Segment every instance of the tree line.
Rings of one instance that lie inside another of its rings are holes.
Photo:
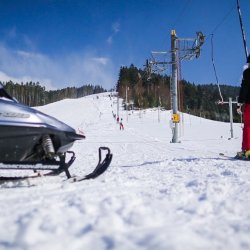
[[[119,73],[116,89],[119,96],[125,100],[126,96],[127,96],[128,103],[133,103],[134,107],[143,108],[157,107],[159,106],[168,110],[171,109],[171,80],[170,76],[157,74],[154,73],[149,76],[145,70],[139,69],[132,64],[128,67],[121,67]],[[179,111],[210,119],[220,121],[229,121],[229,104],[218,104],[222,101],[219,93],[218,86],[214,84],[197,84],[191,83],[185,80],[181,80],[178,82],[179,104]],[[228,102],[231,96],[234,102],[239,93],[239,87],[226,85],[220,85],[220,88],[224,102]],[[241,117],[236,112],[236,106],[233,110],[234,121],[239,122]]]
[[[93,94],[99,94],[97,93],[107,92],[104,88],[98,85],[96,86],[90,85],[86,85],[79,87],[69,87],[61,89],[56,90],[52,90],[46,91],[45,87],[41,86],[39,82],[29,82],[18,84],[20,83],[15,83],[11,81],[6,82],[1,82],[9,94],[17,99],[19,102],[29,106],[40,106],[67,98],[77,98]]]
[[[126,96],[129,103],[133,104],[133,107],[142,108],[160,107],[168,110],[171,109],[171,78],[167,75],[162,75],[154,73],[149,76],[145,70],[139,69],[132,64],[128,67],[121,67],[119,73],[118,80],[116,86],[116,90],[119,96],[125,100]],[[181,80],[178,84],[179,102],[179,111],[213,120],[224,121],[229,121],[229,109],[228,104],[218,104],[218,101],[221,101],[217,85],[211,84],[197,84],[191,83],[185,80]],[[55,90],[47,90],[37,82],[15,83],[11,81],[6,82],[2,82],[9,94],[14,97],[20,102],[29,106],[40,106],[67,98],[77,98],[93,94],[101,93],[107,91],[102,86],[84,85],[80,87],[71,87]],[[235,100],[239,93],[239,87],[226,85],[220,85],[221,92],[223,96],[224,101],[228,101],[229,97],[231,97]],[[233,109],[234,122],[240,122],[240,118],[238,114],[236,114],[236,108]]]

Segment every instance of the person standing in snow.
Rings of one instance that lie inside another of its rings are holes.
[[[239,158],[249,158],[250,160],[250,55],[248,55],[247,60],[247,67],[243,72],[243,76],[238,99],[237,110],[238,113],[241,113],[241,105],[243,105],[243,117],[244,123],[242,139],[242,151],[237,153],[236,157]]]
[[[120,124],[120,130],[124,130],[123,121],[122,117],[121,119]]]

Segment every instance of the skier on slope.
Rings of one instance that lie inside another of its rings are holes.
[[[120,130],[124,130],[123,119],[124,118],[121,118],[120,123]]]
[[[250,159],[250,55],[248,55],[247,60],[247,67],[243,72],[243,76],[239,95],[237,108],[237,112],[241,114],[241,105],[244,104],[243,109],[243,117],[244,123],[242,139],[242,151],[237,153],[236,158]]]

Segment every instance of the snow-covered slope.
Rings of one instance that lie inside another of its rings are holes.
[[[28,182],[0,184],[0,249],[28,249],[32,250],[47,249],[59,250],[64,249],[120,249],[125,250],[150,249],[250,249],[250,162],[235,161],[219,156],[220,152],[233,156],[241,148],[241,126],[234,123],[234,138],[229,140],[230,134],[230,127],[228,123],[216,122],[184,114],[181,132],[181,143],[170,143],[172,135],[169,123],[170,111],[161,111],[159,123],[157,110],[136,111],[128,114],[124,111],[120,111],[125,129],[121,132],[111,113],[116,111],[116,98],[110,98],[108,93],[73,100],[65,100],[38,108],[38,109],[63,121],[78,130],[84,131],[87,140],[76,142],[73,147],[77,158],[71,169],[72,174],[83,175],[90,172],[95,166],[98,160],[97,151],[99,146],[109,146],[113,154],[113,160],[108,171],[97,179],[72,184],[66,181],[64,174],[58,177],[42,177]]]

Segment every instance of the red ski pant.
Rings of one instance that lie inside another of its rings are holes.
[[[250,104],[244,104],[243,110],[243,114],[244,124],[243,131],[242,146],[242,150],[250,150]]]

